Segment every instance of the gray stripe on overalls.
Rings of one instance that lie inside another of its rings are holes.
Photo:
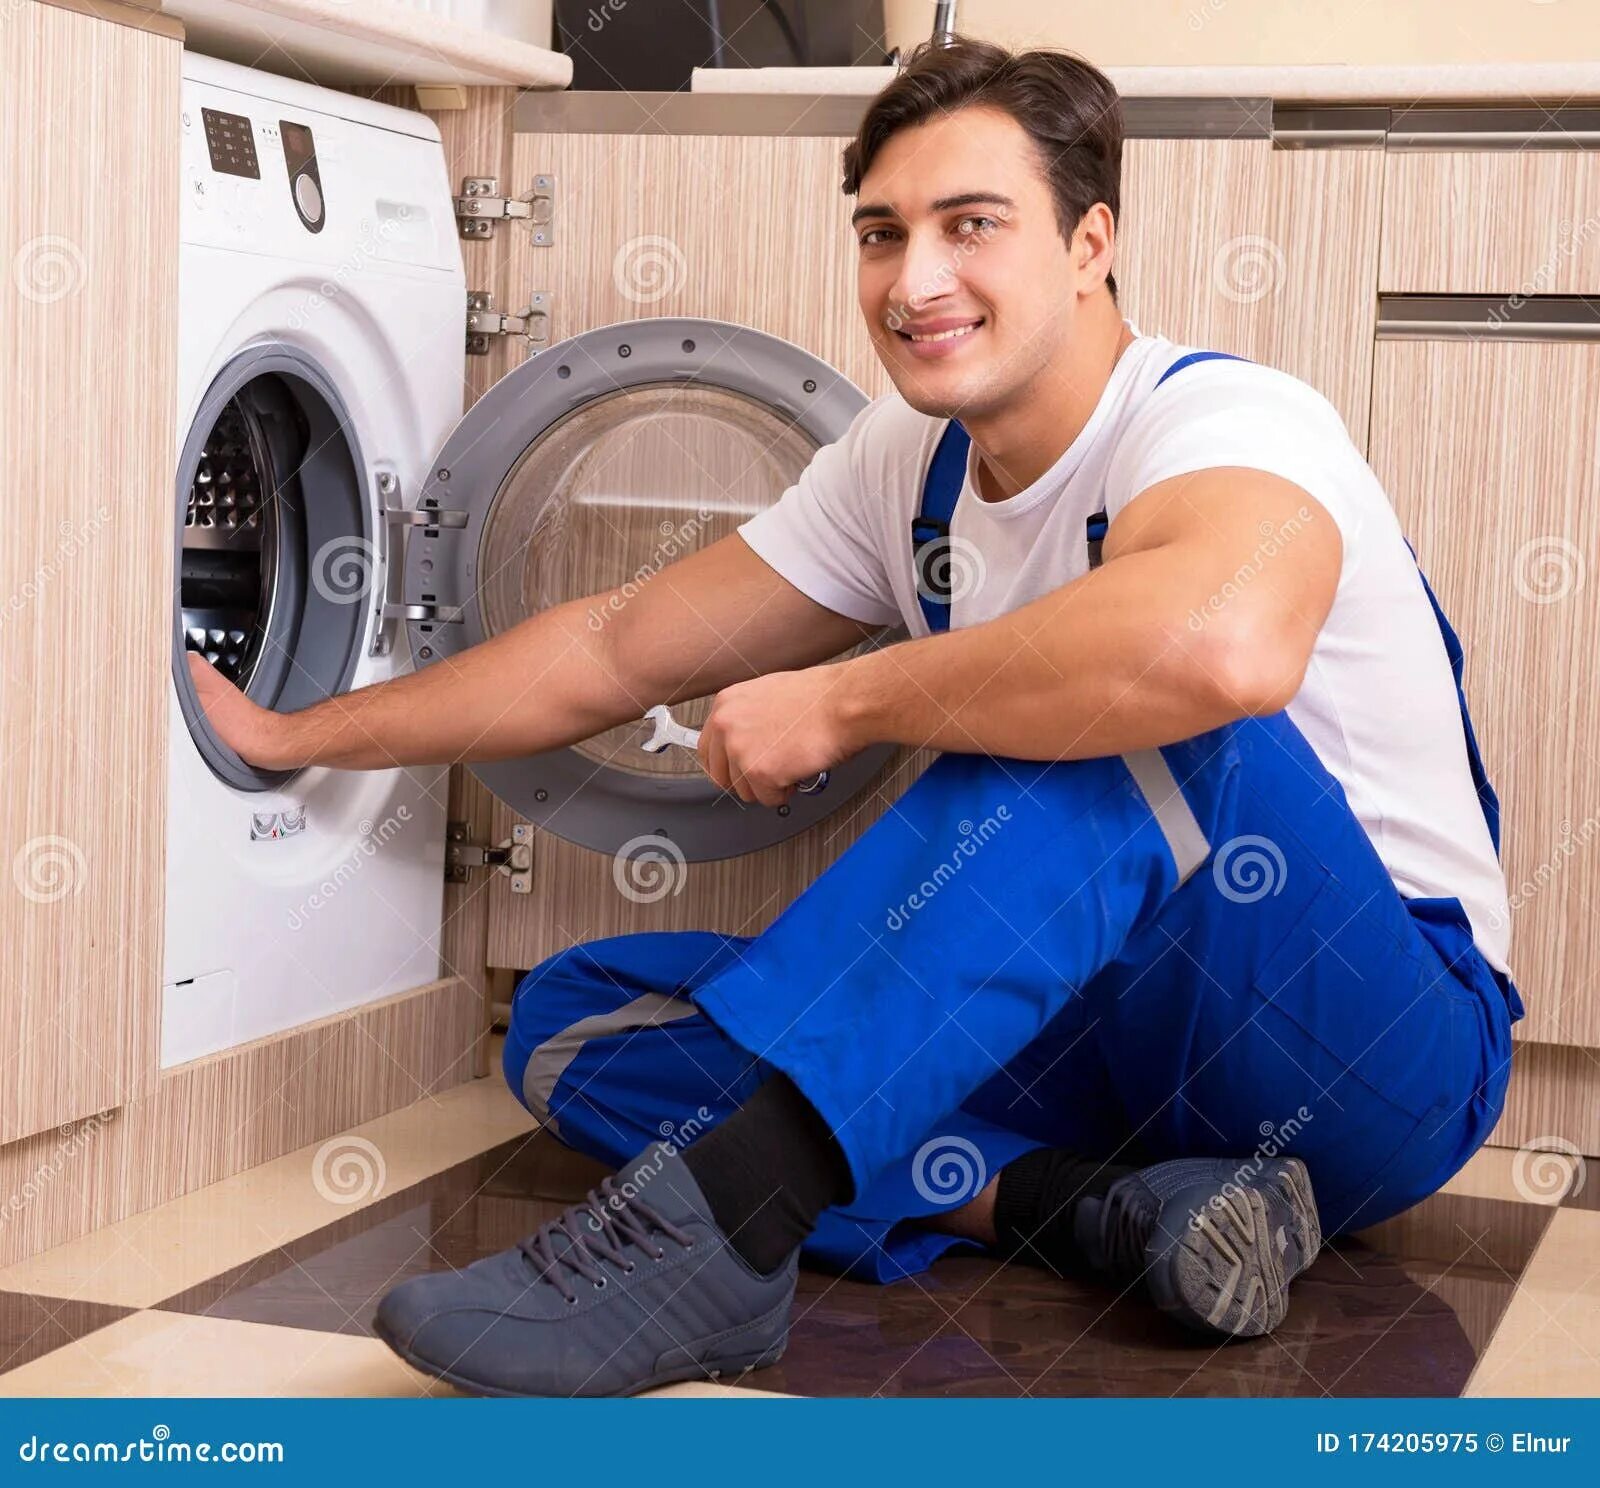
[[[580,1020],[536,1047],[527,1062],[522,1083],[524,1098],[531,1111],[557,1134],[560,1126],[550,1114],[550,1104],[556,1084],[589,1040],[638,1028],[653,1026],[694,1016],[697,1010],[689,1000],[657,993],[647,993],[618,1008]]]
[[[1148,749],[1121,756],[1123,761],[1146,800],[1165,838],[1179,873],[1176,887],[1181,887],[1203,862],[1210,851],[1209,843],[1159,749]],[[1088,544],[1089,568],[1098,568],[1101,563],[1101,540],[1091,539]]]

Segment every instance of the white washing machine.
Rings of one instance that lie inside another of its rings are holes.
[[[454,205],[437,131],[427,117],[189,54],[184,64],[180,383],[163,1066],[180,1063],[421,985],[438,976],[445,872],[460,881],[473,846],[446,862],[446,770],[264,772],[248,765],[209,731],[194,696],[184,651],[200,650],[262,705],[284,712],[453,655],[558,602],[644,581],[681,551],[713,541],[784,492],[819,447],[840,438],[867,399],[844,375],[802,348],[752,328],[665,316],[594,328],[531,355],[462,414],[467,301]],[[839,809],[874,778],[893,750],[873,748],[834,770],[827,790],[769,811],[717,790],[683,751],[644,754],[641,729],[622,726],[571,747],[472,768],[521,821],[599,853],[716,860],[775,846]],[[532,873],[518,873],[510,891],[538,892]]]
[[[287,712],[409,668],[385,562],[398,529],[383,509],[413,507],[430,458],[462,413],[466,299],[458,233],[438,130],[426,116],[188,53],[183,64],[178,449],[162,1065],[167,1067],[425,983],[439,975],[447,773],[440,768],[275,773],[250,768],[203,724],[183,653],[198,649],[263,705]]]

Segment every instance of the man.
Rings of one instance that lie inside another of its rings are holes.
[[[641,935],[574,947],[527,973],[516,994],[504,1062],[513,1090],[567,1141],[620,1166],[618,1177],[508,1253],[397,1287],[378,1310],[377,1331],[416,1366],[479,1393],[611,1394],[774,1362],[784,1350],[798,1254],[883,1281],[914,1272],[963,1239],[1008,1257],[1139,1285],[1179,1321],[1225,1334],[1264,1333],[1284,1316],[1288,1286],[1330,1232],[1379,1221],[1431,1193],[1477,1149],[1501,1111],[1518,996],[1508,974],[1497,813],[1458,690],[1459,652],[1373,475],[1323,397],[1280,371],[1142,334],[1119,314],[1112,270],[1121,152],[1120,106],[1107,79],[1074,57],[963,43],[921,51],[873,103],[846,157],[865,323],[898,392],[871,404],[772,509],[657,576],[595,632],[586,599],[541,614],[446,665],[282,717],[263,712],[195,663],[210,717],[241,753],[265,765],[365,767],[525,754],[576,741],[668,701],[716,693],[699,747],[706,772],[745,801],[781,805],[797,783],[878,741],[942,751],[916,784],[760,936]],[[864,635],[903,620],[913,640],[833,662]]]

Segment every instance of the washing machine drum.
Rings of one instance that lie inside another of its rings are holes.
[[[818,448],[841,437],[867,398],[841,374],[795,345],[744,327],[704,320],[654,319],[600,328],[536,354],[479,400],[453,433],[422,490],[405,557],[404,596],[413,657],[420,668],[477,644],[556,604],[613,591],[618,606],[669,562],[727,535],[793,484]],[[717,790],[684,749],[647,755],[640,746],[649,730],[631,722],[566,749],[471,767],[487,787],[525,819],[583,846],[614,854],[643,834],[665,836],[691,861],[723,858],[774,845],[830,814],[874,777],[893,751],[875,747],[834,770],[826,790],[774,811]],[[674,717],[698,728],[710,700],[674,707]],[[589,623],[599,629],[613,616],[598,602]]]

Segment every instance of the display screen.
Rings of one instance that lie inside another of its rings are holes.
[[[212,168],[219,173],[241,176],[260,180],[251,119],[203,107],[202,112],[207,143]]]
[[[305,126],[286,120],[280,120],[281,137],[289,173],[292,178],[314,157],[314,146],[311,131]]]

